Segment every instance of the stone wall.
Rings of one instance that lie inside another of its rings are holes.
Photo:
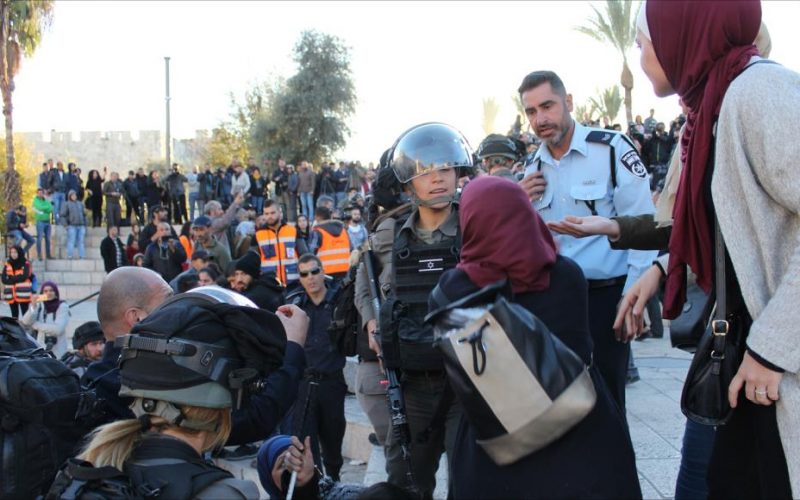
[[[38,165],[50,158],[66,163],[75,162],[84,173],[108,165],[110,170],[121,172],[146,166],[148,162],[157,161],[164,157],[164,140],[161,132],[156,130],[134,132],[126,131],[86,131],[80,132],[75,136],[70,132],[51,131],[49,139],[39,132],[18,132],[32,151],[34,160]]]

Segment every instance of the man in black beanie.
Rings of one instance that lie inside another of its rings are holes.
[[[259,254],[252,250],[234,262],[234,270],[232,288],[251,300],[260,308],[273,312],[284,302],[283,289],[272,274],[261,275]]]
[[[103,332],[98,321],[89,321],[76,328],[72,340],[73,350],[64,354],[61,360],[64,363],[80,377],[84,374],[90,363],[99,359],[102,354],[105,341]]]

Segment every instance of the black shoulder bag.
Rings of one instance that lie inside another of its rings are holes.
[[[681,410],[688,418],[700,424],[718,426],[728,422],[733,412],[728,400],[728,388],[740,365],[744,354],[746,335],[749,329],[749,319],[729,308],[730,303],[726,288],[726,250],[718,221],[715,220],[715,251],[716,271],[715,284],[716,306],[712,320],[701,338],[687,375],[681,398]]]

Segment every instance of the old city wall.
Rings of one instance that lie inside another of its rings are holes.
[[[94,169],[101,170],[106,164],[111,171],[126,172],[131,169],[135,169],[163,159],[165,154],[163,133],[156,130],[147,130],[132,134],[130,131],[112,131],[108,132],[88,131],[79,133],[52,131],[48,140],[41,132],[23,132],[19,133],[33,153],[33,158],[39,165],[51,157],[54,161],[75,162],[84,173]]]

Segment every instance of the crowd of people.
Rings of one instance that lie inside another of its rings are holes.
[[[798,264],[798,185],[783,163],[797,154],[797,145],[766,124],[788,123],[800,107],[800,75],[769,61],[755,44],[760,22],[760,2],[719,2],[712,10],[698,3],[649,0],[643,5],[636,23],[643,69],[658,96],[679,94],[686,113],[667,128],[651,115],[623,131],[589,126],[574,119],[568,86],[551,70],[526,74],[517,90],[536,142],[519,134],[487,136],[474,153],[459,130],[442,123],[424,123],[408,129],[384,152],[376,170],[343,165],[323,166],[317,175],[306,161],[295,170],[279,159],[274,170],[232,162],[228,185],[225,171],[171,172],[164,182],[170,197],[140,195],[128,215],[147,216],[146,224],[134,222],[126,242],[119,237],[119,201],[131,198],[112,173],[104,185],[109,233],[101,247],[108,274],[97,297],[98,321],[75,330],[72,352],[65,352],[64,309],[55,283],[45,282],[37,296],[23,246],[12,245],[3,275],[4,297],[35,336],[79,373],[100,399],[101,416],[54,482],[50,494],[57,499],[85,477],[112,479],[98,474],[105,465],[122,472],[131,485],[169,497],[255,498],[255,485],[214,466],[211,458],[251,459],[270,498],[325,498],[341,487],[346,357],[357,355],[356,396],[375,431],[370,440],[384,448],[388,481],[367,489],[349,488],[346,498],[432,498],[441,454],[447,453],[449,497],[460,498],[640,498],[642,494],[625,409],[632,360],[629,341],[643,335],[645,311],[664,281],[664,317],[680,316],[686,296],[688,266],[705,292],[714,292],[728,313],[713,322],[715,338],[742,331],[742,349],[725,384],[715,403],[729,406],[725,426],[688,418],[675,498],[794,498],[800,491],[796,315]],[[40,193],[69,228],[81,196],[46,194],[61,178],[42,185]],[[199,187],[202,174],[218,178],[213,197]],[[511,323],[531,336],[522,343],[507,327]],[[729,279],[715,284],[715,261]]]

